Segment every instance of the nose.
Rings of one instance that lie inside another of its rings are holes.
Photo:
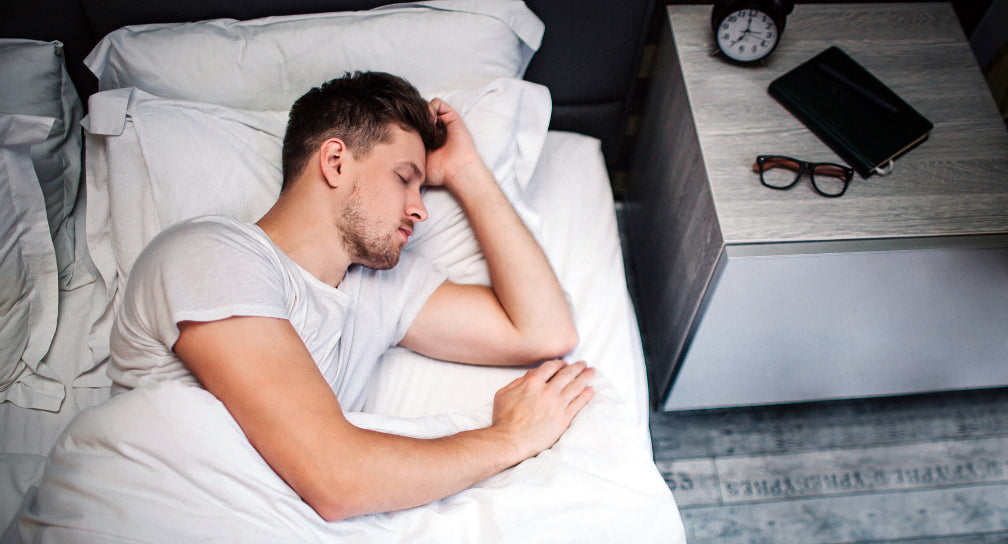
[[[406,210],[408,215],[416,222],[420,222],[425,221],[428,217],[428,211],[423,203],[421,193],[419,189],[411,191]]]

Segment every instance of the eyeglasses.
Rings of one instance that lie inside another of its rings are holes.
[[[760,180],[763,185],[773,189],[784,190],[789,189],[797,183],[805,172],[809,175],[813,189],[823,197],[839,197],[843,195],[853,177],[853,169],[844,165],[829,163],[811,163],[784,156],[766,155],[759,155],[752,169],[760,174]]]

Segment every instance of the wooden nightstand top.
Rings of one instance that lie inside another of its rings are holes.
[[[834,241],[857,241],[980,235],[994,235],[1002,244],[1008,231],[1008,134],[951,6],[945,3],[897,4],[799,4],[788,18],[781,45],[761,66],[737,66],[711,54],[710,6],[672,6],[668,8],[674,41],[723,240],[726,245]],[[773,191],[761,186],[751,167],[757,154],[781,154],[812,161],[840,162],[840,158],[765,92],[770,81],[832,45],[840,47],[935,124],[929,139],[896,161],[893,175],[854,179],[847,193],[840,199],[827,199],[814,194],[806,180],[789,191]]]

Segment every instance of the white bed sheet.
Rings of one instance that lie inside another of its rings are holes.
[[[283,484],[250,447],[221,405],[204,390],[173,385],[105,404],[96,410],[148,410],[156,424],[140,430],[111,425],[84,437],[64,437],[57,451],[72,466],[81,462],[89,470],[109,470],[118,492],[126,490],[129,504],[93,500],[104,496],[100,489],[82,489],[78,495],[39,496],[28,488],[40,480],[44,456],[73,415],[108,398],[107,388],[72,388],[59,414],[45,414],[0,404],[0,494],[0,529],[28,489],[27,507],[55,500],[49,515],[69,516],[69,532],[48,532],[47,536],[77,542],[103,538],[91,530],[123,521],[108,514],[123,506],[150,517],[148,538],[171,528],[185,527],[189,540],[274,541],[284,535],[299,542],[343,540],[386,542],[605,542],[631,539],[636,542],[684,542],[680,516],[670,492],[652,462],[647,427],[647,391],[639,337],[626,288],[611,193],[597,140],[574,134],[550,132],[528,193],[543,218],[539,237],[571,299],[582,340],[569,359],[586,359],[599,369],[598,394],[556,447],[471,489],[428,506],[394,514],[364,517],[339,524],[325,524]],[[374,414],[350,414],[352,420],[363,426],[419,436],[435,436],[488,423],[492,394],[519,370],[477,368],[432,361],[403,350],[394,350],[384,359],[366,408]],[[105,298],[101,281],[61,295],[61,323],[50,359],[68,361],[94,357],[83,326],[101,312]],[[114,465],[120,449],[150,453],[153,462],[173,457],[177,462],[160,465],[160,472],[125,473]],[[72,476],[56,473],[57,487],[74,488]],[[186,457],[209,453],[210,463],[185,462]],[[187,447],[165,455],[165,449],[180,443]]]
[[[5,527],[17,510],[27,489],[38,482],[41,477],[46,456],[72,418],[84,409],[100,404],[110,397],[109,387],[72,387],[79,361],[92,359],[92,352],[87,341],[89,324],[104,307],[105,297],[99,283],[93,281],[72,289],[59,291],[59,313],[57,328],[49,351],[43,360],[59,377],[66,388],[67,393],[57,412],[28,409],[9,403],[0,403],[0,527]]]

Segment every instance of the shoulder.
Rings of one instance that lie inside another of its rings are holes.
[[[278,259],[268,239],[255,225],[241,222],[227,217],[208,216],[189,220],[170,227],[154,238],[134,263],[130,276],[167,275],[180,274],[187,270],[199,269],[203,275],[210,275],[248,267],[254,265],[263,266],[268,269],[278,269]]]
[[[178,251],[193,247],[202,248],[206,246],[228,246],[237,244],[243,247],[258,241],[259,236],[256,226],[227,217],[219,216],[206,216],[188,220],[170,227],[159,234],[152,240],[147,249],[151,251],[165,252]]]
[[[218,251],[230,257],[243,253],[248,254],[269,255],[271,247],[265,234],[254,225],[242,222],[231,218],[219,216],[207,216],[188,220],[170,227],[154,238],[141,255],[141,259],[151,254],[162,259],[167,258],[213,258]]]

